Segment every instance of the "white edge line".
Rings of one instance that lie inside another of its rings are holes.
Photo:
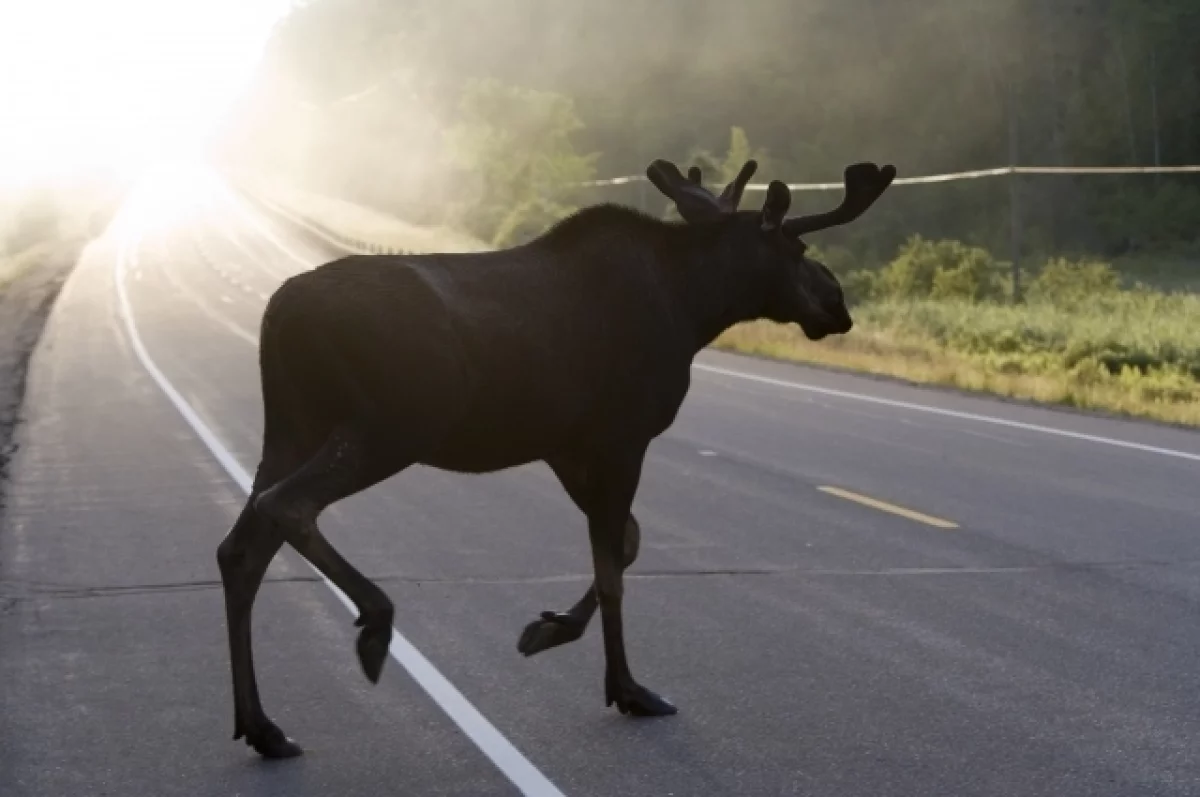
[[[313,225],[305,219],[293,213],[276,202],[266,197],[259,195],[258,200],[268,205],[279,214],[283,216],[291,223],[302,228],[315,235],[335,248],[349,254],[371,254],[368,250],[337,240],[326,232]]]
[[[305,267],[306,271],[314,266],[310,260],[296,253],[255,218],[253,213],[246,205],[243,199],[235,194],[230,187],[222,182],[221,189],[225,194],[227,202],[234,206],[235,212],[254,228],[265,238],[290,258]]]
[[[389,653],[413,678],[457,725],[523,794],[541,797],[564,797],[562,792],[508,741],[406,638],[394,628]],[[122,230],[116,265],[116,286],[119,313],[134,351],[144,368],[229,475],[245,493],[249,494],[252,484],[251,476],[225,447],[153,362],[143,344],[135,324],[124,282],[127,260],[136,258],[136,240],[132,234]],[[358,614],[353,602],[334,584],[305,560],[352,614]]]
[[[1074,439],[1181,459],[1200,462],[1200,454],[1077,432],[1051,427],[1014,421],[991,416],[945,409],[931,406],[822,387],[804,383],[766,377],[693,362],[693,368],[702,371],[780,387],[932,414]]]

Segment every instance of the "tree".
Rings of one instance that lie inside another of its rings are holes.
[[[275,169],[289,179],[322,180],[321,190],[351,192],[407,213],[424,205],[445,210],[440,188],[450,173],[462,175],[463,155],[442,152],[440,131],[464,123],[462,102],[481,78],[570,101],[572,151],[604,153],[590,164],[605,175],[641,174],[652,158],[705,161],[705,182],[728,176],[727,162],[770,151],[764,179],[836,182],[845,163],[865,159],[895,162],[904,176],[1008,164],[1011,129],[1021,163],[1032,165],[1173,164],[1200,163],[1200,5],[1193,0],[898,0],[890,4],[871,0],[759,0],[753,13],[721,0],[625,0],[619,3],[548,3],[543,0],[405,0],[306,0],[278,26],[262,68],[274,76],[270,96],[245,105],[266,120],[257,129],[257,151],[241,162],[270,164],[291,138],[304,138]],[[1198,178],[1089,177],[1022,180],[1022,238],[1032,247],[1114,255],[1132,247],[1177,247],[1194,239]],[[830,231],[828,239],[858,249],[858,240],[889,252],[916,231],[929,238],[956,238],[1000,251],[1007,234],[1007,182],[999,179],[904,189],[851,232]],[[508,223],[493,218],[488,229],[516,239],[527,234],[524,218],[556,219],[560,209],[531,207],[527,190]],[[509,146],[526,147],[506,126],[522,113],[483,120]],[[825,203],[827,194],[796,195],[797,212]],[[1128,210],[1139,207],[1158,207],[1171,218]],[[513,95],[506,101],[527,108],[538,101]],[[615,192],[589,194],[589,199],[631,198]]]
[[[593,178],[596,154],[579,155],[570,138],[582,126],[571,100],[558,94],[503,84],[493,78],[469,81],[462,95],[458,122],[450,131],[452,157],[457,173],[451,182],[457,190],[452,215],[462,226],[498,247],[530,238],[577,208],[571,202],[579,183]]]

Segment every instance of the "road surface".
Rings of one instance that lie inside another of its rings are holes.
[[[32,366],[28,411],[0,542],[0,795],[71,795],[829,795],[1200,795],[1200,434],[1099,419],[706,352],[697,359],[692,391],[675,426],[652,446],[636,508],[645,531],[641,557],[627,578],[626,629],[634,674],[680,706],[677,717],[634,721],[604,707],[599,622],[580,642],[525,660],[514,649],[521,628],[542,610],[568,607],[590,580],[585,524],[544,465],[475,477],[415,468],[330,510],[324,525],[333,542],[396,600],[398,641],[377,687],[365,682],[353,654],[353,614],[293,551],[276,559],[255,610],[255,657],[267,712],[307,749],[299,760],[265,763],[232,737],[232,711],[222,602],[214,553],[244,500],[244,472],[254,468],[262,428],[255,342],[263,301],[283,278],[333,256],[212,181],[169,179],[148,187],[86,253],[60,297]]]

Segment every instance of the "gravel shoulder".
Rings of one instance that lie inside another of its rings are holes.
[[[0,514],[4,507],[4,487],[7,477],[7,466],[15,450],[15,431],[21,419],[21,409],[29,360],[40,338],[46,319],[61,288],[69,276],[86,244],[84,239],[39,244],[0,263]]]

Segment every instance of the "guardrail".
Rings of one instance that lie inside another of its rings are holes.
[[[289,224],[304,230],[348,254],[407,255],[416,253],[402,248],[388,246],[372,241],[368,241],[344,234],[293,210],[255,191],[239,186],[240,190],[250,199]]]

